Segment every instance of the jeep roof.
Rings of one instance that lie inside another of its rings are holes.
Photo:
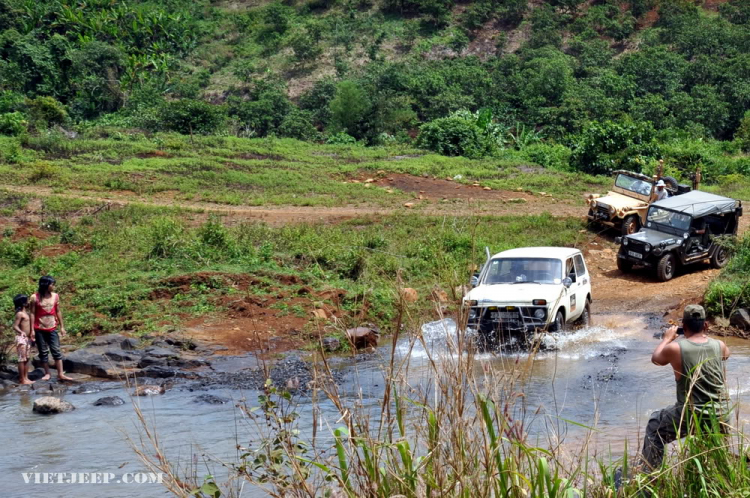
[[[713,214],[729,213],[734,211],[740,201],[702,191],[695,190],[678,196],[671,197],[652,203],[651,207],[659,207],[687,214],[693,217],[701,217]]]
[[[496,254],[492,256],[492,259],[500,257],[505,258],[515,258],[519,257],[534,258],[556,258],[563,259],[580,253],[580,250],[575,248],[557,247],[526,247],[507,250]]]
[[[648,182],[653,184],[655,180],[651,177],[643,174],[625,170],[617,170],[612,172],[612,176],[616,177],[616,176],[620,174],[624,174],[637,179]]]

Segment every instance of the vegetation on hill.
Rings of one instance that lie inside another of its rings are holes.
[[[116,127],[190,134],[217,134],[262,137],[270,135],[336,143],[410,143],[448,155],[483,156],[519,149],[524,159],[547,167],[601,173],[620,167],[649,171],[662,156],[672,171],[685,179],[699,164],[708,183],[726,181],[726,176],[750,174],[750,161],[743,152],[750,147],[750,101],[746,89],[750,83],[750,4],[745,0],[733,0],[709,11],[684,0],[639,0],[634,2],[559,0],[535,4],[521,0],[482,0],[460,4],[450,0],[338,0],[286,1],[248,5],[170,0],[166,2],[93,0],[77,3],[61,0],[1,0],[0,5],[0,133],[20,137],[58,130]]]

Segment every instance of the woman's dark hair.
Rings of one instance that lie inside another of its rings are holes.
[[[22,311],[27,304],[28,302],[28,296],[27,296],[23,294],[19,294],[14,297],[13,300],[14,305],[16,313],[17,312]]]
[[[45,296],[49,290],[49,286],[56,283],[55,279],[50,276],[42,276],[39,281],[38,293],[40,297]]]

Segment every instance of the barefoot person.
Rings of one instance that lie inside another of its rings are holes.
[[[54,292],[55,280],[50,276],[45,276],[39,279],[38,292],[32,296],[30,301],[31,321],[34,327],[36,342],[40,357],[45,373],[41,380],[48,380],[50,376],[48,357],[50,351],[55,362],[59,380],[73,380],[63,374],[62,357],[58,332],[58,327],[63,338],[66,334],[59,303],[59,295]]]
[[[18,360],[19,383],[26,385],[34,383],[28,377],[29,362],[30,356],[30,349],[34,342],[34,339],[31,333],[31,323],[30,316],[28,312],[28,296],[19,294],[13,300],[16,313],[13,328],[16,334],[16,344]]]
[[[711,423],[712,417],[726,423],[730,412],[729,401],[725,381],[725,361],[729,358],[730,352],[724,342],[707,337],[705,333],[707,329],[705,309],[698,305],[689,305],[684,308],[683,323],[684,337],[677,339],[678,327],[674,326],[666,331],[662,340],[652,355],[652,362],[659,366],[670,365],[675,377],[677,396],[677,404],[653,413],[647,425],[642,452],[643,459],[651,470],[659,468],[662,463],[665,445],[689,434],[694,421],[703,424]]]

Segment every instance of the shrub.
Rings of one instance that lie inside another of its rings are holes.
[[[243,100],[237,97],[233,97],[228,100],[229,114],[237,119],[242,127],[246,128],[250,135],[261,137],[277,133],[280,126],[287,114],[293,109],[293,105],[289,100],[283,87],[272,83],[258,81],[251,93],[250,100]]]
[[[363,122],[371,108],[371,102],[368,95],[362,87],[355,82],[350,80],[345,80],[338,84],[334,98],[330,103],[331,120],[333,125],[336,129],[341,130],[355,137],[360,138],[364,137]]]
[[[445,118],[439,118],[421,126],[419,135],[417,139],[417,146],[436,152],[443,155],[452,156],[480,157],[489,152],[486,139],[482,136],[481,131],[474,121],[458,116],[453,116]]]
[[[183,238],[185,232],[183,226],[172,218],[164,217],[160,217],[152,220],[147,230],[148,239],[149,243],[147,251],[148,258],[155,259],[160,259],[173,257],[177,255],[183,246],[185,242]]]
[[[168,102],[160,107],[159,126],[166,131],[174,131],[184,134],[209,134],[217,132],[224,124],[226,116],[224,108],[204,102],[190,99],[183,99],[178,101]]]
[[[20,135],[26,131],[27,122],[25,118],[27,117],[20,112],[7,112],[9,113],[0,114],[0,134],[12,136],[16,136]]]
[[[570,169],[570,160],[572,152],[568,147],[558,144],[536,143],[528,146],[523,149],[523,156],[529,160],[549,169],[560,170],[562,171]]]
[[[34,183],[45,179],[50,179],[55,177],[59,174],[59,170],[54,164],[44,161],[40,161],[32,164],[29,180]]]
[[[306,31],[299,31],[292,36],[289,43],[294,53],[295,57],[298,61],[310,61],[320,56],[322,52],[322,50],[315,39]]]
[[[68,114],[63,105],[52,97],[48,97],[42,96],[27,101],[27,106],[29,110],[29,115],[33,124],[38,127],[47,127],[55,124],[60,125],[65,124],[68,119]]]
[[[326,144],[333,145],[354,145],[358,143],[355,138],[343,132],[340,132],[329,136],[326,141]]]
[[[278,131],[279,135],[283,137],[295,138],[301,140],[313,140],[318,136],[318,132],[312,123],[312,117],[310,113],[306,111],[300,111],[294,107],[284,118],[279,126]]]
[[[647,162],[660,156],[660,149],[655,140],[655,132],[651,123],[635,122],[627,120],[622,122],[606,121],[602,123],[594,122],[587,126],[579,136],[574,139],[572,147],[572,164],[579,169],[589,174],[606,174],[617,169],[627,169],[639,172]]]

